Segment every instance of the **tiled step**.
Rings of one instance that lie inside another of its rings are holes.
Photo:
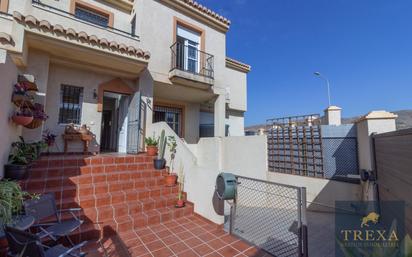
[[[50,189],[65,187],[69,190],[71,188],[81,189],[85,188],[86,189],[92,185],[96,187],[103,187],[105,184],[109,189],[114,188],[118,188],[120,183],[124,189],[124,187],[131,188],[136,188],[164,185],[164,180],[163,176],[167,172],[154,170],[149,172],[133,172],[127,171],[108,174],[84,175],[73,177],[69,177],[61,176],[63,177],[40,178],[29,179],[22,182],[22,187],[30,191],[36,191],[41,192],[42,189],[45,192]]]
[[[34,163],[33,168],[51,168],[74,167],[78,167],[92,165],[90,166],[99,165],[112,165],[143,164],[141,163],[153,164],[153,159],[156,157],[148,156],[145,154],[140,154],[135,156],[131,155],[119,156],[102,155],[96,156],[86,157],[74,155],[61,156],[57,155],[47,156],[43,156],[38,160]]]
[[[172,204],[176,201],[177,193],[170,193],[166,195],[162,195],[156,194],[151,195],[151,197],[149,193],[144,193],[144,195],[139,195],[138,193],[126,192],[128,193],[118,192],[120,193],[112,194],[94,195],[81,197],[79,200],[71,198],[64,198],[60,201],[57,202],[58,207],[62,209],[73,208],[100,208],[113,205],[124,204],[137,204],[142,206],[145,210],[163,206],[165,204],[164,200],[168,200],[167,203]]]
[[[83,224],[79,230],[73,232],[71,236],[74,240],[89,240],[100,239],[104,237],[111,236],[119,232],[125,232],[150,225],[160,224],[160,223],[183,217],[187,217],[193,215],[194,208],[192,203],[187,203],[185,207],[181,208],[169,207],[161,208],[154,210],[147,211],[134,215],[126,215],[105,220],[95,223],[87,222]]]
[[[120,232],[124,232],[149,225],[157,224],[185,216],[193,215],[194,209],[193,204],[189,203],[183,208],[179,209],[175,208],[178,186],[166,187],[164,176],[168,173],[164,170],[155,170],[153,166],[153,158],[145,154],[120,156],[119,155],[104,155],[83,157],[79,155],[49,156],[42,157],[30,170],[30,175],[28,179],[22,182],[22,187],[32,193],[54,193],[58,209],[75,208],[82,208],[76,214],[85,221],[79,230],[75,231],[72,236],[76,241],[81,240],[100,239]],[[73,217],[67,213],[62,216],[63,221]]]
[[[160,195],[170,194],[173,191],[175,187],[165,187],[165,181],[163,177],[155,177],[157,178],[134,180],[136,181],[126,181],[103,182],[94,184],[80,185],[68,185],[61,187],[51,187],[29,188],[28,192],[40,194],[49,193],[53,193],[56,199],[67,198],[77,198],[77,196],[85,196],[103,194],[107,193],[126,192],[126,193],[132,190],[136,190],[139,195],[139,200],[147,192],[147,196]]]
[[[144,162],[142,163],[115,164],[86,165],[82,166],[64,166],[48,167],[50,168],[44,167],[30,167],[30,173],[31,177],[45,177],[65,175],[78,175],[85,174],[102,173],[107,172],[105,173],[116,171],[127,171],[125,170],[134,171],[154,170],[153,162]]]

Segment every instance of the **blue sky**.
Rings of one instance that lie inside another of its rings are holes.
[[[371,110],[381,109],[390,110],[412,109],[412,1],[405,0],[199,0],[199,2],[230,19],[232,24],[227,36],[227,55],[252,65],[252,70],[248,77],[248,110],[246,114],[246,125],[264,122],[267,118],[312,113],[320,113],[327,105],[327,94],[325,82],[313,76],[313,71],[319,71],[328,77],[331,83],[332,104],[343,107],[343,116],[347,117],[364,114]]]

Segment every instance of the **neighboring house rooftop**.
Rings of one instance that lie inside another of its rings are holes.
[[[232,68],[246,73],[250,72],[251,68],[251,66],[247,64],[241,62],[237,60],[227,57],[226,58],[226,67]]]

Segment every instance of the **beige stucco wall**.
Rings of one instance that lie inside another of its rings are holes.
[[[49,117],[44,126],[44,128],[48,128],[55,134],[59,135],[56,142],[59,149],[51,149],[54,151],[63,151],[63,142],[60,135],[64,132],[65,124],[58,124],[60,97],[60,86],[64,84],[83,87],[83,102],[81,116],[81,124],[87,124],[95,136],[95,140],[90,144],[90,151],[99,151],[100,140],[101,112],[97,112],[97,99],[94,98],[94,90],[97,92],[99,84],[112,80],[114,77],[106,75],[59,65],[51,64],[50,66],[48,83],[46,107]],[[73,142],[69,144],[68,151],[79,152],[83,151],[82,144]],[[133,88],[135,84],[131,81],[124,80],[129,86]]]
[[[48,84],[49,74],[49,64],[50,62],[48,54],[40,51],[31,50],[28,56],[28,63],[27,68],[23,70],[25,73],[30,74],[34,76],[39,90],[39,94],[35,96],[35,102],[42,104],[46,107],[46,101]],[[43,126],[39,126],[41,127],[35,129],[31,129],[23,128],[23,135],[26,141],[38,141],[42,139]]]
[[[105,29],[80,21],[65,14],[32,4],[30,0],[10,0],[9,12],[18,11],[26,15],[31,14],[39,20],[46,20],[53,24],[57,24],[93,35],[140,48],[151,52],[148,70],[139,75],[138,85],[146,105],[146,127],[150,126],[152,119],[153,95],[153,86],[156,81],[172,85],[168,78],[170,67],[171,52],[170,47],[174,42],[174,17],[201,28],[205,31],[205,51],[214,55],[214,66],[215,76],[214,85],[209,91],[211,102],[219,92],[220,96],[225,91],[230,92],[230,101],[225,119],[224,107],[219,109],[219,114],[213,116],[222,118],[218,125],[223,128],[225,123],[230,125],[230,135],[243,135],[244,120],[243,113],[246,108],[246,74],[226,67],[226,34],[179,12],[159,1],[147,0],[136,0],[134,4],[135,13],[130,13],[100,1],[88,0],[83,1],[105,9],[114,13],[114,27],[130,33],[132,17],[136,14],[136,34],[141,37],[141,41],[118,32]],[[25,137],[29,140],[39,140],[44,129],[49,128],[55,133],[60,135],[64,126],[57,124],[59,96],[58,92],[59,84],[64,83],[76,85],[85,84],[84,101],[82,112],[82,124],[86,121],[96,136],[96,140],[92,145],[92,151],[97,149],[100,138],[100,130],[101,114],[95,111],[96,99],[92,99],[93,91],[102,82],[113,79],[108,75],[73,68],[64,68],[53,63],[54,59],[45,53],[28,48],[24,53],[28,55],[27,67],[24,72],[35,75],[41,92],[46,94],[46,97],[38,96],[36,101],[46,104],[46,108],[51,118],[42,127],[34,130],[24,130]],[[205,100],[188,100],[185,104],[185,140],[189,143],[196,143],[199,138],[199,116],[200,106]],[[24,49],[23,38],[23,26],[18,26],[19,32],[9,19],[0,20],[7,26],[1,30],[12,34],[22,51]],[[69,12],[71,0],[43,0],[44,3]],[[76,151],[81,149],[81,145],[72,144],[70,151]],[[58,147],[55,151],[62,150],[63,146],[59,136]],[[232,110],[241,111],[234,114],[227,114]],[[215,92],[214,96],[211,92]]]
[[[147,0],[135,0],[135,7],[137,23],[136,27],[137,33],[141,39],[141,44],[144,49],[148,49],[152,54],[149,65],[149,69],[155,79],[161,81],[168,81],[168,77],[171,64],[171,53],[170,46],[174,43],[173,34],[173,17],[175,16],[205,30],[205,52],[214,55],[215,86],[223,87],[224,83],[224,75],[226,51],[226,47],[225,34],[214,29],[194,19],[180,13],[159,1]]]
[[[46,19],[52,21],[67,21],[64,23],[60,22],[60,24],[64,26],[68,25],[70,27],[71,23],[69,20],[62,17],[58,18],[57,16],[47,12],[42,11],[42,9],[49,9],[46,7],[35,7],[31,4],[32,0],[9,0],[9,12],[16,11],[22,12],[23,14],[27,14],[31,13],[36,14],[41,14],[41,16],[36,18],[51,18],[52,20]],[[82,0],[82,2],[92,5],[105,10],[109,12],[113,13],[113,27],[126,32],[131,32],[131,27],[130,23],[132,18],[130,14],[126,11],[120,9],[108,4],[104,4],[102,1],[88,0]],[[42,0],[41,2],[45,4],[70,13],[70,5],[72,0],[61,0],[57,1],[53,0]],[[60,16],[66,16],[68,15],[59,12]]]
[[[10,101],[13,90],[13,86],[17,81],[17,77],[18,71],[16,67],[8,55],[5,50],[0,49],[0,62],[1,94],[3,99],[0,103],[0,129],[2,136],[0,136],[0,177],[3,177],[4,171],[4,164],[7,163],[8,157],[10,150],[11,143],[18,140],[18,137],[21,133],[21,126],[18,126],[12,122],[9,118],[13,113],[15,109],[14,105]]]
[[[372,170],[374,165],[373,164],[373,152],[372,139],[371,134],[376,133],[378,134],[397,130],[396,129],[396,118],[397,116],[387,112],[381,111],[376,111],[370,113],[363,118],[357,122],[357,130],[358,150],[359,166],[360,170]],[[373,118],[366,118],[371,114],[377,116]],[[389,115],[390,117],[386,117],[385,115]]]

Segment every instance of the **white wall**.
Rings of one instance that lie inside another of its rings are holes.
[[[11,143],[18,140],[18,137],[21,133],[21,126],[18,126],[12,122],[9,118],[13,113],[15,109],[14,105],[10,101],[13,90],[13,86],[17,81],[18,70],[7,54],[5,50],[0,49],[0,74],[1,82],[0,93],[3,99],[0,103],[0,130],[2,134],[0,137],[0,177],[3,177],[4,171],[4,164],[7,163],[10,150]]]
[[[227,119],[226,120],[226,124],[229,125],[229,136],[244,136],[244,118],[243,113],[234,112],[229,110],[228,112],[229,114]]]
[[[354,184],[343,182],[325,179],[316,178],[272,172],[267,172],[267,180],[278,183],[301,187],[306,187],[308,210],[317,211],[333,212],[334,209],[326,206],[334,206],[336,201],[361,201],[361,186],[358,184]]]
[[[229,108],[238,110],[243,111],[247,111],[247,74],[230,68],[225,67],[224,70],[225,88],[228,87],[229,89],[230,102],[229,103]]]
[[[234,174],[262,179],[266,178],[267,163],[266,146],[266,136],[255,136],[251,137],[237,137],[215,138],[201,138],[198,144],[194,144],[188,145],[180,139],[177,140],[178,145],[177,149],[176,160],[177,170],[182,166],[185,174],[185,190],[187,193],[189,201],[194,203],[195,208],[195,212],[216,223],[223,224],[223,217],[216,214],[213,208],[212,199],[215,188],[215,181],[218,174],[224,171],[234,173]],[[165,122],[152,124],[147,134],[152,135],[154,131],[158,136],[163,128],[167,135],[173,135],[177,138],[175,134]],[[168,150],[165,155],[168,164],[170,159]]]

